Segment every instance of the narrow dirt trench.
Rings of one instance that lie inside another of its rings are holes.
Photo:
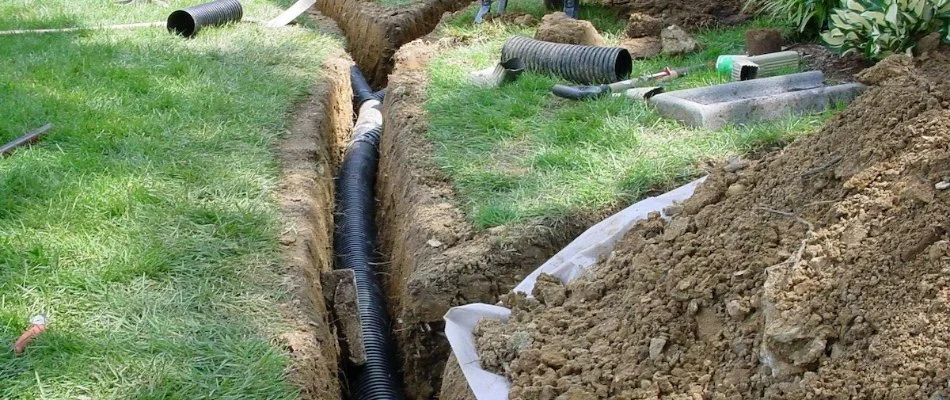
[[[333,218],[333,179],[340,157],[340,151],[352,125],[350,117],[352,113],[351,94],[347,71],[351,62],[342,52],[329,58],[321,67],[324,73],[311,90],[311,95],[294,109],[289,135],[280,144],[279,155],[282,173],[278,195],[284,223],[280,241],[288,267],[283,277],[291,298],[282,305],[281,312],[295,323],[292,330],[284,333],[280,339],[293,358],[288,377],[300,389],[302,399],[339,399],[342,392],[338,377],[339,350],[327,307],[321,293],[320,273],[333,268],[332,240]]]
[[[282,173],[278,197],[283,216],[284,224],[280,239],[288,266],[284,281],[291,295],[280,311],[294,326],[281,335],[280,340],[292,357],[288,378],[299,388],[302,399],[347,399],[345,353],[339,337],[340,322],[325,298],[323,274],[334,269],[333,239],[334,221],[334,182],[355,120],[349,69],[355,62],[376,87],[383,87],[393,66],[392,57],[401,45],[433,30],[444,12],[467,6],[467,1],[428,1],[397,10],[386,10],[373,3],[353,0],[323,0],[308,15],[320,31],[347,39],[347,53],[332,54],[319,68],[324,72],[311,89],[308,98],[296,106],[291,121],[289,135],[280,143],[279,156]],[[408,398],[423,398],[410,394]]]
[[[347,39],[347,51],[373,86],[378,89],[386,86],[388,76],[393,68],[393,56],[402,45],[430,33],[435,29],[444,13],[456,11],[470,4],[472,0],[425,0],[401,7],[387,7],[379,5],[371,0],[319,0],[315,7],[324,15],[336,21]]]
[[[355,63],[376,88],[387,87],[376,192],[381,281],[393,325],[390,333],[395,341],[399,374],[407,399],[438,399],[450,347],[443,333],[442,316],[449,307],[475,301],[494,302],[526,273],[547,259],[603,215],[577,215],[564,218],[531,222],[525,226],[477,231],[465,216],[448,177],[432,162],[433,150],[426,139],[428,125],[424,111],[426,65],[434,52],[431,44],[413,40],[432,33],[446,12],[454,12],[470,4],[471,0],[429,0],[398,8],[386,8],[365,0],[320,0],[312,17],[323,25],[337,25],[346,39],[348,56],[342,53],[324,66],[327,76],[314,92],[314,99],[297,113],[294,137],[285,146],[285,169],[291,193],[282,200],[289,222],[285,242],[297,270],[288,280],[306,283],[298,288],[297,308],[307,310],[307,328],[317,343],[289,340],[291,352],[305,360],[296,369],[309,368],[313,373],[302,373],[305,398],[347,398],[342,358],[348,353],[337,337],[342,325],[337,319],[356,317],[332,315],[333,306],[320,296],[324,289],[320,274],[333,269],[333,180],[353,125],[352,92],[346,68]]]

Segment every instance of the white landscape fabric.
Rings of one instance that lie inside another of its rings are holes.
[[[598,223],[586,231],[519,283],[513,290],[530,295],[538,276],[543,272],[557,277],[566,284],[583,275],[586,269],[611,252],[615,243],[639,221],[647,218],[650,212],[660,212],[668,206],[688,199],[693,193],[696,187],[706,179],[703,177],[662,195],[642,200]],[[503,376],[483,370],[479,364],[473,332],[479,320],[486,318],[507,321],[511,310],[504,307],[477,303],[451,308],[445,315],[445,333],[467,381],[478,400],[504,400],[508,398],[510,382]]]

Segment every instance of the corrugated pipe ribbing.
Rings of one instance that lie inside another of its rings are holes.
[[[582,84],[611,83],[625,79],[630,74],[632,67],[632,60],[628,50],[621,48],[599,47],[545,42],[522,36],[514,36],[503,44],[501,59],[503,62],[515,58],[520,58],[528,71],[553,75]]]
[[[378,146],[382,132],[382,119],[380,111],[380,103],[369,88],[358,69],[354,67],[351,71],[351,80],[360,111],[351,141],[344,157],[336,183],[336,221],[334,244],[338,269],[351,269],[354,273],[358,306],[358,317],[361,323],[365,360],[363,365],[353,367],[351,378],[353,399],[402,399],[401,386],[398,378],[390,332],[390,322],[382,291],[376,279],[373,267],[376,241],[375,208],[374,191],[379,157]]]
[[[190,7],[172,12],[168,17],[166,26],[169,31],[187,37],[191,37],[198,33],[203,27],[221,25],[232,22],[237,22],[241,20],[243,16],[243,10],[239,0],[219,0],[212,2],[206,3]]]

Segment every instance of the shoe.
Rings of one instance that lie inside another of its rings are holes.
[[[474,23],[478,24],[482,22],[485,15],[489,14],[491,10],[492,0],[481,0],[481,6],[476,15],[474,21]]]

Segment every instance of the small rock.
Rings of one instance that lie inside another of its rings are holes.
[[[562,285],[561,287],[547,287],[542,289],[543,297],[541,300],[543,303],[549,306],[559,306],[563,305],[566,300],[566,295],[565,290]]]
[[[538,29],[534,37],[535,39],[549,42],[584,45],[595,46],[604,46],[604,40],[593,25],[589,21],[573,19],[569,17],[563,12],[556,12],[544,16]]]
[[[662,30],[661,35],[661,41],[663,53],[674,55],[687,53],[695,51],[700,45],[681,28],[675,25],[672,25]]]
[[[431,246],[431,247],[435,247],[437,248],[442,246],[444,244],[440,241],[435,239],[431,239],[427,241],[427,244]]]
[[[672,393],[673,387],[670,381],[668,376],[660,376],[654,375],[654,382],[656,382],[658,388],[661,394],[668,393]]]
[[[566,299],[566,289],[561,283],[559,279],[553,276],[546,274],[540,274],[534,287],[532,294],[537,300],[548,306],[562,306]]]
[[[644,38],[624,39],[620,40],[619,47],[627,49],[633,59],[643,59],[655,57],[661,52],[662,48],[660,39],[653,37],[642,37]]]
[[[661,356],[666,344],[667,339],[661,337],[659,338],[652,338],[650,341],[649,350],[649,354],[650,358],[656,360]]]
[[[749,310],[745,306],[744,308],[739,300],[732,300],[726,304],[726,312],[733,320],[740,321],[744,319]]]
[[[541,361],[545,364],[555,369],[560,368],[566,363],[566,359],[564,355],[557,351],[548,350],[541,353]]]
[[[943,181],[936,183],[934,187],[938,190],[945,190],[949,188],[950,188],[950,181]]]
[[[684,278],[677,283],[676,287],[677,289],[682,291],[687,289],[691,287],[693,284],[692,280],[689,278]]]
[[[699,304],[697,300],[692,300],[688,303],[686,313],[690,316],[696,315],[699,309]]]
[[[746,189],[745,185],[738,183],[736,183],[729,186],[726,191],[726,196],[728,197],[732,197],[737,195],[740,194],[746,190]]]
[[[749,161],[744,159],[738,158],[731,158],[723,168],[724,172],[733,173],[742,169],[746,168],[750,165]]]
[[[601,299],[606,293],[606,284],[600,281],[596,281],[596,282],[578,283],[579,288],[582,298],[586,301],[595,301]]]
[[[674,216],[681,213],[683,209],[682,205],[678,204],[675,204],[668,206],[663,209],[663,213],[668,216]]]
[[[670,241],[674,240],[688,230],[690,222],[690,218],[687,216],[682,216],[684,217],[675,218],[667,225],[664,231],[662,238],[665,241]]]
[[[629,18],[625,32],[626,36],[630,38],[640,38],[654,36],[652,37],[659,36],[665,25],[664,21],[646,14],[640,13],[632,13]]]
[[[296,242],[296,237],[295,237],[291,235],[282,235],[279,239],[279,243],[282,245],[288,245],[292,244]]]

